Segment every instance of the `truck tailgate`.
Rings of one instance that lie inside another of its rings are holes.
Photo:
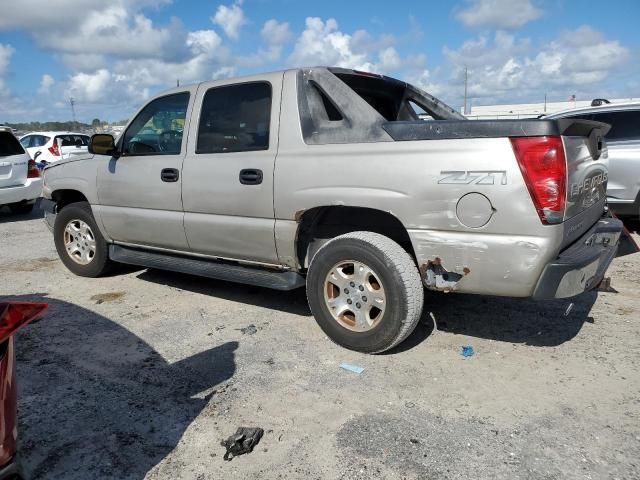
[[[558,121],[564,146],[567,170],[566,203],[564,219],[565,223],[565,236],[564,245],[571,243],[600,219],[606,202],[606,191],[608,175],[608,154],[604,138],[610,127],[606,124],[591,121],[566,119]]]

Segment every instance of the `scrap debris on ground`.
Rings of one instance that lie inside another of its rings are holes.
[[[264,433],[264,429],[255,427],[250,428],[246,427],[239,427],[236,432],[225,440],[221,442],[221,446],[226,447],[226,452],[223,457],[225,461],[231,461],[234,457],[248,453],[251,453],[262,437]]]

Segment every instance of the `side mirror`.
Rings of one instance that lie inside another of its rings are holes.
[[[115,140],[113,136],[108,134],[94,134],[91,139],[88,149],[89,152],[94,154],[101,155],[119,156],[115,144]]]

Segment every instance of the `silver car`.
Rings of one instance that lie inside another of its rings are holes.
[[[609,125],[582,120],[537,120],[469,121],[428,93],[397,79],[345,69],[316,67],[206,82],[174,89],[150,100],[131,120],[120,138],[94,134],[88,156],[62,160],[44,169],[44,204],[59,256],[71,272],[93,278],[105,273],[115,261],[286,290],[305,286],[311,309],[323,332],[340,345],[363,352],[381,352],[398,344],[410,334],[422,315],[424,289],[545,299],[570,297],[597,287],[616,252],[623,224],[605,213],[608,157],[604,140]],[[427,112],[432,120],[421,120],[418,113]]]
[[[609,171],[607,193],[609,207],[619,216],[640,216],[640,103],[629,103],[627,104],[608,104],[559,112],[543,117],[551,119],[577,119],[592,120],[609,124],[611,128],[606,137],[609,155]]]

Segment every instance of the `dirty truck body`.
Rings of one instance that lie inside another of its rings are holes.
[[[609,127],[603,123],[575,120],[469,121],[433,97],[405,83],[385,77],[342,69],[312,68],[210,82],[174,89],[151,101],[139,111],[108,153],[63,161],[44,170],[44,194],[50,209],[47,215],[62,261],[77,274],[97,277],[113,260],[287,290],[306,285],[312,311],[326,334],[348,348],[371,352],[386,350],[403,340],[416,325],[422,309],[423,289],[544,299],[570,297],[596,287],[615,255],[622,223],[606,214],[607,152],[603,138]],[[162,108],[180,117],[170,125],[155,121],[167,117]]]

